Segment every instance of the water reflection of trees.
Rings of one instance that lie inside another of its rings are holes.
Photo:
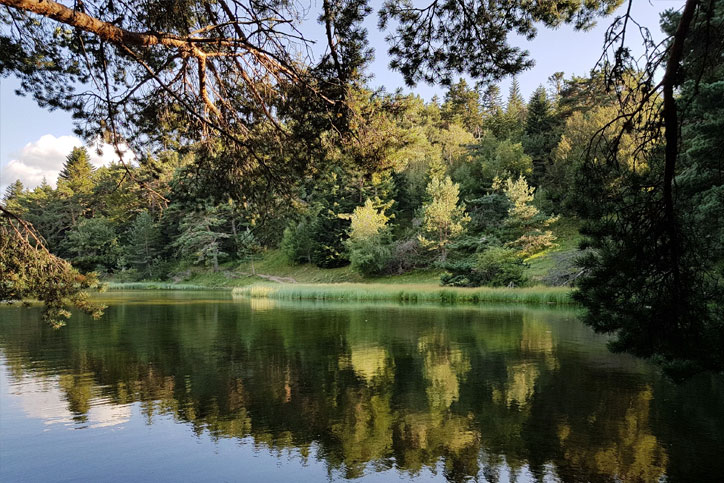
[[[314,446],[330,468],[352,478],[374,470],[394,467],[414,475],[425,468],[436,471],[440,462],[448,480],[457,481],[483,473],[488,480],[497,480],[503,467],[514,474],[528,472],[538,479],[552,471],[564,480],[656,480],[665,474],[670,458],[660,440],[653,433],[650,418],[653,388],[647,377],[624,365],[601,364],[585,351],[560,348],[555,337],[561,315],[503,311],[482,316],[473,310],[396,309],[353,308],[328,311],[276,310],[253,311],[243,304],[208,304],[204,305],[120,306],[111,310],[103,323],[78,320],[58,333],[50,331],[28,314],[3,323],[1,343],[15,377],[60,375],[59,385],[75,418],[84,419],[92,398],[101,396],[116,404],[139,402],[149,424],[159,415],[169,415],[217,438],[253,438],[255,443],[279,450],[294,450],[306,458]],[[580,330],[584,340],[588,333],[564,321],[565,330]]]

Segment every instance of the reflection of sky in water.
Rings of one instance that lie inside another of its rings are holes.
[[[42,420],[44,425],[52,425],[59,424],[75,430],[80,427],[102,428],[120,425],[130,420],[131,414],[131,409],[129,405],[115,405],[101,398],[94,398],[89,401],[90,406],[81,423],[68,408],[68,402],[60,389],[58,377],[38,378],[31,376],[25,376],[18,380],[10,379],[9,389],[10,399],[6,402],[19,406],[28,417]]]
[[[52,331],[20,310],[0,313],[0,403],[3,423],[0,438],[0,481],[74,479],[159,480],[323,481],[329,479],[457,481],[536,481],[616,479],[654,481],[674,469],[681,475],[692,471],[681,462],[692,444],[700,454],[724,448],[716,432],[704,443],[681,432],[668,420],[683,415],[687,424],[715,424],[722,405],[715,389],[699,386],[702,396],[685,400],[690,394],[660,380],[645,363],[607,352],[604,339],[594,335],[567,312],[498,309],[268,303],[174,299],[162,304],[163,294],[153,294],[136,302],[113,306],[99,323],[79,316],[61,331]],[[700,412],[679,412],[685,401]]]

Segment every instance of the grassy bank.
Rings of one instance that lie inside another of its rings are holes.
[[[254,298],[266,298],[290,300],[327,300],[357,302],[372,301],[424,302],[431,303],[509,303],[573,305],[570,288],[556,287],[503,288],[482,287],[478,288],[460,288],[442,287],[432,284],[415,284],[403,285],[346,283],[334,284],[270,284],[265,283],[235,288],[232,294]]]
[[[172,283],[162,282],[104,282],[105,289],[113,291],[124,290],[167,290],[190,291],[198,291],[219,290],[221,287],[215,287],[191,284]]]
[[[131,282],[116,276],[106,280],[109,290],[187,290],[236,289],[237,293],[265,292],[261,287],[272,287],[276,298],[303,300],[369,300],[447,302],[545,303],[571,304],[569,289],[545,286],[551,273],[561,269],[561,263],[576,256],[579,239],[577,221],[566,219],[557,223],[555,227],[558,238],[556,246],[527,260],[526,274],[532,284],[540,286],[523,289],[489,288],[460,289],[440,287],[439,282],[443,269],[433,268],[375,277],[364,277],[349,266],[327,269],[308,264],[297,265],[289,262],[280,250],[266,250],[253,261],[221,263],[220,271],[214,272],[205,267],[181,263],[170,273],[167,281],[151,281]]]
[[[438,284],[442,271],[438,269],[419,270],[408,273],[365,278],[348,266],[329,269],[316,267],[310,264],[296,265],[289,262],[280,250],[268,250],[254,261],[254,266],[249,262],[230,262],[221,264],[219,272],[214,272],[206,267],[181,264],[174,270],[169,278],[174,281],[148,281],[132,282],[124,280],[117,276],[111,276],[103,281],[112,289],[170,289],[188,286],[188,290],[196,290],[212,288],[226,288],[243,287],[258,283],[271,282],[264,276],[271,276],[303,284],[334,283],[417,284],[421,283]]]

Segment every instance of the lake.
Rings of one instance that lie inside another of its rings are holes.
[[[115,292],[100,295],[109,307],[100,321],[76,313],[62,330],[52,330],[39,320],[40,308],[0,308],[0,481],[316,481],[356,479],[363,481],[670,481],[718,481],[724,474],[724,377],[702,374],[682,385],[673,384],[647,362],[607,352],[606,340],[578,322],[576,311],[532,307],[376,305],[282,302],[263,299],[232,299],[228,293],[172,292]]]

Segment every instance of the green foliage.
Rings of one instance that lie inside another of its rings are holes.
[[[526,284],[525,265],[519,254],[515,250],[493,246],[470,258],[448,263],[444,267],[447,272],[441,276],[441,284],[446,285],[466,287],[487,286],[521,286]]]
[[[524,273],[524,264],[518,253],[513,250],[500,247],[491,247],[479,254],[477,258],[474,270],[482,284],[493,286],[520,286],[525,284],[526,280]]]
[[[458,83],[451,85],[445,95],[444,103],[441,107],[441,119],[447,123],[460,125],[465,128],[468,132],[476,136],[480,135],[482,128],[482,116],[479,95],[477,91],[469,87],[464,79],[460,79]]]
[[[259,252],[261,248],[256,238],[250,228],[246,226],[246,229],[239,232],[235,237],[235,241],[239,260],[246,260],[252,258],[255,253]]]
[[[429,199],[422,207],[423,218],[422,229],[423,234],[418,236],[421,245],[439,253],[440,260],[444,261],[447,256],[447,245],[464,232],[465,226],[470,219],[465,210],[465,203],[459,203],[459,186],[453,183],[449,176],[443,177],[437,173],[431,179],[426,189]]]
[[[545,179],[545,185],[552,198],[560,208],[570,213],[574,210],[577,202],[575,194],[577,190],[580,175],[584,167],[588,154],[593,159],[602,159],[605,155],[603,147],[615,141],[621,148],[622,153],[629,151],[633,141],[632,136],[628,133],[623,133],[620,139],[614,140],[613,135],[606,133],[600,142],[592,146],[593,151],[589,151],[589,145],[592,137],[609,123],[616,115],[616,108],[611,105],[599,105],[583,112],[577,111],[571,114],[566,121],[561,138],[552,153],[552,163],[547,169]],[[646,167],[644,163],[640,168]]]
[[[127,237],[128,241],[124,248],[124,257],[126,262],[139,273],[142,278],[155,278],[158,274],[158,267],[161,263],[160,257],[161,253],[161,235],[159,227],[152,214],[147,211],[143,211],[136,216],[128,231]]]
[[[352,268],[367,276],[378,274],[384,271],[391,259],[391,247],[387,223],[389,218],[385,213],[385,206],[378,210],[372,200],[368,199],[364,205],[358,207],[349,215],[339,215],[350,220],[349,237],[345,243],[349,253],[349,257]]]
[[[104,217],[100,216],[82,220],[68,232],[64,243],[67,247],[67,251],[71,254],[71,259],[75,266],[83,270],[105,271],[114,269],[117,265],[118,259],[121,254],[121,248],[118,241],[118,237],[110,220]]]
[[[508,177],[529,176],[533,170],[532,158],[526,154],[522,144],[508,139],[500,140],[488,132],[482,136],[480,140],[470,148],[471,163],[461,164],[454,172],[455,181],[459,182],[464,193],[468,195],[483,196],[491,186],[496,177],[503,178]]]
[[[724,47],[724,34],[716,27],[724,18],[724,5],[720,2],[687,2],[697,8],[688,30],[680,26],[681,14],[672,10],[663,16],[662,24],[668,34],[685,34],[681,66],[667,66],[679,71],[674,89],[679,94],[667,104],[678,110],[678,126],[665,125],[666,132],[680,127],[675,146],[662,129],[659,99],[644,101],[640,114],[625,125],[613,124],[596,138],[596,150],[578,168],[573,201],[586,222],[582,230],[589,253],[580,263],[585,272],[579,280],[577,298],[587,309],[585,321],[598,331],[613,335],[612,348],[656,360],[672,375],[682,377],[703,370],[721,371],[724,367],[724,297],[722,233],[724,182],[721,169],[724,70],[718,56]],[[619,90],[630,89],[627,102],[621,108],[625,114],[640,105],[639,80],[624,77],[619,80]],[[669,185],[665,173],[676,175]],[[675,163],[667,162],[667,154],[675,156]],[[570,142],[570,152],[576,149],[575,143]]]
[[[553,28],[567,22],[580,29],[591,27],[596,16],[610,14],[621,4],[623,0],[598,0],[555,2],[538,2],[518,1],[502,3],[496,2],[465,3],[457,2],[436,3],[433,8],[422,9],[410,0],[401,1],[387,0],[380,11],[380,25],[385,28],[389,23],[396,26],[390,37],[392,45],[389,50],[392,57],[391,66],[400,71],[408,84],[413,85],[418,81],[449,84],[453,77],[465,73],[485,81],[497,80],[507,75],[519,73],[532,65],[526,50],[509,45],[508,35],[514,33],[524,37],[533,38],[536,33],[536,22]]]
[[[596,16],[611,13],[621,0],[555,3],[538,2],[437,4],[425,23],[411,2],[385,2],[380,11],[381,24],[395,23],[391,36],[393,63],[409,82],[438,79],[449,85],[443,102],[425,102],[418,96],[370,91],[363,70],[369,54],[363,20],[372,11],[366,0],[324,2],[321,18],[336,46],[315,65],[304,64],[288,48],[286,29],[274,30],[277,41],[263,44],[263,52],[275,62],[257,62],[239,78],[238,49],[254,48],[260,26],[285,25],[301,13],[295,3],[259,3],[259,11],[274,10],[272,17],[252,26],[216,4],[181,2],[168,9],[153,2],[102,2],[85,5],[83,12],[121,28],[179,38],[204,32],[213,41],[238,34],[245,42],[204,42],[196,47],[207,52],[204,89],[191,89],[186,80],[204,69],[195,54],[163,45],[137,51],[134,59],[98,41],[97,32],[57,25],[53,19],[29,14],[23,7],[13,10],[12,28],[2,42],[1,72],[19,75],[23,89],[45,107],[71,110],[78,121],[79,136],[132,143],[137,162],[92,168],[85,148],[74,148],[67,158],[55,190],[47,182],[31,191],[13,185],[5,204],[34,225],[53,254],[68,257],[80,268],[108,271],[129,267],[138,277],[160,277],[176,256],[219,269],[219,262],[246,263],[258,250],[280,247],[291,261],[331,268],[348,265],[366,274],[423,267],[447,258],[449,249],[468,255],[497,243],[520,241],[522,252],[535,252],[548,244],[521,241],[526,236],[542,240],[543,215],[520,217],[510,200],[491,189],[494,178],[530,177],[551,143],[550,128],[583,104],[580,85],[563,89],[555,107],[539,89],[527,107],[514,79],[505,107],[496,85],[490,85],[482,96],[465,81],[451,82],[461,72],[489,82],[519,72],[531,64],[525,52],[508,44],[508,33],[533,37],[536,23],[555,28],[564,22],[587,28]],[[74,90],[89,79],[109,79],[108,90],[88,93],[93,102],[79,102]],[[110,113],[101,100],[107,95],[124,99],[124,109]],[[170,83],[161,86],[148,78],[148,64]],[[355,211],[365,200],[375,200],[375,210]],[[224,28],[208,29],[213,16]],[[7,25],[11,18],[2,14],[0,22]],[[715,216],[715,207],[701,216]]]
[[[223,231],[223,225],[227,222],[219,214],[219,209],[212,207],[206,207],[201,210],[192,212],[185,216],[180,225],[181,233],[179,237],[174,243],[182,256],[192,260],[196,263],[204,263],[212,266],[214,271],[218,271],[220,259],[226,257],[227,253],[223,251],[222,241],[230,237],[230,234]]]
[[[510,139],[519,142],[522,138],[526,124],[527,112],[527,107],[521,93],[517,79],[513,78],[510,89],[504,113],[501,120],[502,124],[497,128],[498,136],[503,139]]]
[[[551,154],[560,139],[560,130],[558,120],[554,114],[552,105],[544,88],[540,86],[532,95],[529,102],[523,143],[526,151],[531,157],[534,168],[534,173],[529,173],[538,186],[545,176],[546,171],[552,160]]]
[[[24,301],[30,299],[38,300],[44,303],[43,318],[52,326],[57,328],[63,325],[70,316],[69,307],[74,306],[98,319],[102,314],[104,307],[90,302],[85,291],[98,285],[95,275],[82,275],[67,262],[51,254],[43,245],[39,236],[31,226],[20,220],[0,206],[1,211],[0,220],[0,300],[7,302]]]
[[[7,209],[17,214],[21,214],[22,208],[20,201],[25,193],[25,188],[22,182],[18,179],[7,187],[2,199]]]
[[[72,224],[77,223],[78,219],[84,216],[90,207],[92,194],[94,187],[94,181],[93,177],[94,169],[90,162],[88,154],[86,149],[82,147],[75,147],[67,157],[62,169],[59,175],[57,193],[63,202],[65,210],[68,212]]]
[[[385,229],[390,217],[385,215],[385,211],[389,206],[389,204],[378,210],[372,200],[368,198],[364,205],[356,207],[352,214],[343,214],[339,217],[350,220],[349,240],[352,242],[362,241],[379,236]]]
[[[378,275],[384,272],[388,267],[391,261],[392,255],[392,250],[391,245],[385,237],[379,236],[375,236],[365,239],[361,239],[348,242],[349,256],[351,267],[366,276]]]
[[[346,236],[345,234],[349,224],[344,220],[339,218],[338,214],[331,210],[323,210],[316,219],[313,225],[312,237],[314,241],[311,252],[311,260],[316,266],[324,268],[334,268],[344,266],[349,264],[348,254],[344,243]]]
[[[295,263],[312,263],[311,252],[312,254],[313,240],[312,221],[307,219],[303,219],[299,222],[288,226],[284,231],[281,243],[281,249],[289,261]]]
[[[509,178],[504,181],[497,180],[495,185],[501,187],[510,202],[510,206],[506,223],[516,239],[507,244],[518,249],[521,256],[528,257],[548,248],[552,247],[556,238],[551,230],[545,229],[559,219],[555,216],[547,216],[541,213],[537,207],[533,204],[535,188],[529,186],[525,178],[521,176],[516,180]]]
[[[486,237],[495,236],[501,236],[500,232],[503,227],[508,215],[511,204],[508,198],[504,193],[494,192],[478,198],[468,201],[466,206],[471,219],[469,227],[469,232],[481,234]]]
[[[90,193],[92,186],[90,178],[94,170],[91,164],[87,150],[83,147],[74,147],[71,152],[67,157],[59,174],[59,181],[66,185],[64,186],[74,192],[85,193]]]

